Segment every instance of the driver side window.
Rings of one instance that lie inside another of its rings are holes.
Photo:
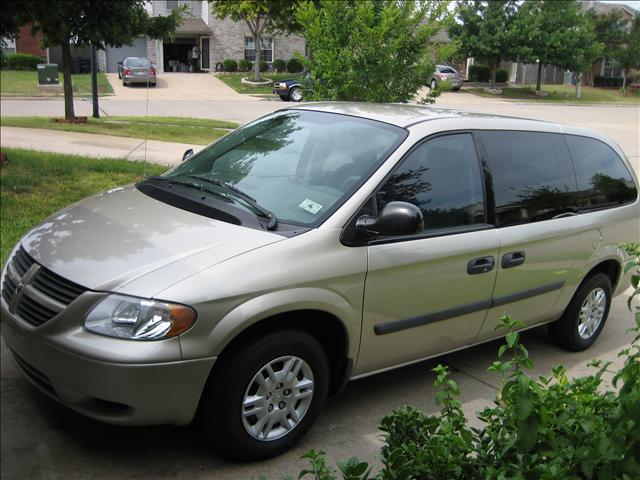
[[[482,178],[473,140],[470,133],[441,136],[427,141],[418,147],[401,163],[376,196],[378,212],[390,201],[402,201],[414,204],[420,208],[424,216],[425,230],[430,230],[485,223],[485,211]]]

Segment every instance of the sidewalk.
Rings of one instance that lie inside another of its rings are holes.
[[[121,158],[131,160],[145,160],[145,140],[140,139],[94,134],[2,126],[0,130],[0,146],[9,147],[101,158]],[[179,163],[185,150],[191,148],[196,152],[204,147],[200,145],[193,145],[152,140],[147,140],[146,145],[146,161],[169,166]]]

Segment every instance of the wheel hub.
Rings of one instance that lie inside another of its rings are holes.
[[[314,384],[313,373],[309,365],[301,358],[294,356],[284,356],[273,360],[262,367],[249,383],[244,395],[241,410],[243,424],[248,434],[255,439],[263,441],[271,441],[279,439],[295,428],[300,422],[308,410],[312,400]]]
[[[587,340],[592,337],[599,327],[602,322],[607,303],[606,293],[602,288],[598,287],[590,292],[586,297],[581,307],[579,316],[578,331],[580,338]]]

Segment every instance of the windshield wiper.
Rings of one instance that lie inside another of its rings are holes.
[[[243,201],[260,213],[261,216],[268,219],[267,230],[274,230],[277,225],[277,218],[274,213],[259,204],[255,198],[231,184],[211,177],[203,174],[188,174],[187,177],[201,180],[226,189],[232,192]]]

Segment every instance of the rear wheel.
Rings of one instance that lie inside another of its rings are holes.
[[[125,87],[129,85],[128,84],[124,79],[123,77],[122,81],[122,85]]]
[[[279,454],[299,440],[313,424],[323,405],[328,391],[329,375],[328,361],[322,347],[315,338],[306,333],[297,331],[282,331],[270,334],[237,347],[221,359],[207,385],[200,406],[200,421],[216,447],[227,457],[239,460],[258,460]]]
[[[286,102],[290,101],[290,97],[287,95],[279,95],[279,96],[281,100]]]
[[[548,328],[551,338],[560,346],[572,351],[583,351],[594,343],[604,327],[610,309],[612,294],[611,282],[608,276],[602,273],[597,273],[584,281],[577,291],[560,319],[550,324]]]
[[[432,79],[430,84],[430,88],[433,90],[435,90],[437,87],[437,81],[434,79]]]
[[[298,102],[302,101],[303,97],[303,94],[301,89],[297,87],[295,87],[290,90],[290,97],[293,102]]]

